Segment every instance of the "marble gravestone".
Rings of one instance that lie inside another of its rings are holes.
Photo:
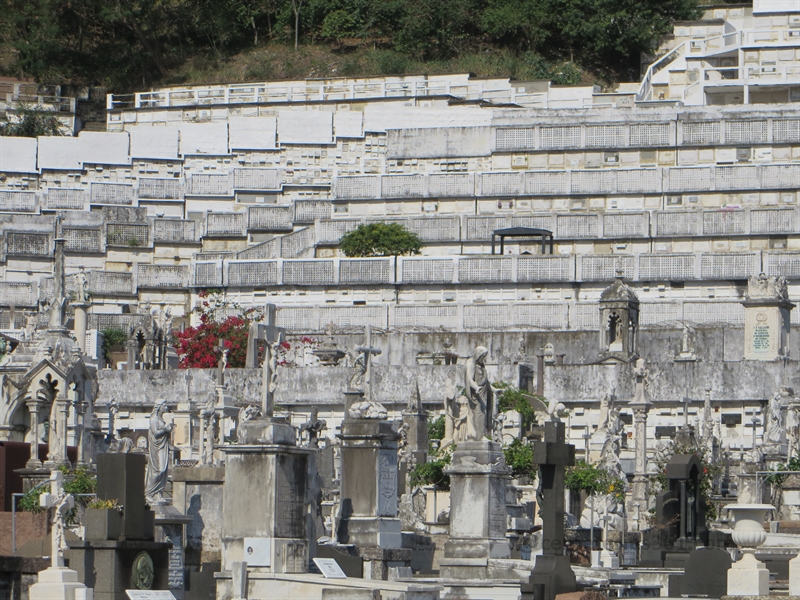
[[[152,590],[167,590],[169,586],[169,543],[155,542],[155,514],[145,506],[145,455],[138,454],[106,453],[97,456],[97,498],[115,503],[115,507],[102,509],[87,509],[85,539],[69,541],[68,556],[71,568],[78,572],[79,579],[94,589],[94,600],[127,600],[126,589]]]
[[[309,455],[315,450],[296,446],[296,429],[287,422],[274,418],[257,418],[240,425],[241,436],[237,444],[225,445],[226,463],[225,479],[223,487],[222,552],[222,571],[231,571],[235,562],[245,562],[258,571],[272,573],[304,573],[308,571],[309,543],[306,530],[306,493]],[[265,555],[255,559],[252,552],[248,555],[248,547],[259,549]],[[222,581],[218,583],[218,593],[224,593],[220,586]],[[245,543],[246,538],[251,541],[247,548]]]
[[[398,443],[400,437],[393,423],[386,420],[385,411],[379,404],[370,401],[353,405],[341,427],[341,472],[340,491],[341,505],[336,535],[338,544],[355,545],[359,556],[364,560],[364,577],[370,579],[387,579],[389,567],[410,565],[411,551],[402,547],[401,523],[398,514]],[[377,415],[372,418],[362,418],[366,415]],[[365,410],[358,410],[368,404]]]
[[[790,327],[790,312],[796,306],[788,300],[787,283],[785,277],[768,276],[761,272],[760,276],[749,278],[746,298],[743,302],[745,309],[745,341],[744,356],[745,360],[758,360],[771,361],[788,356],[788,338]]]
[[[511,470],[506,466],[501,444],[487,440],[460,442],[446,471],[451,480],[450,539],[445,543],[444,556],[439,562],[442,577],[449,579],[485,579],[492,578],[490,559],[506,559],[511,557],[510,545],[506,537],[506,483]]]

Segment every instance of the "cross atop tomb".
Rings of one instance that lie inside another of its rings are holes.
[[[565,426],[563,422],[545,422],[543,440],[533,442],[534,463],[540,466],[540,487],[543,499],[540,510],[543,526],[543,555],[563,556],[564,542],[564,529],[565,477],[566,467],[575,465],[575,446],[565,443]]]
[[[368,323],[365,327],[365,345],[357,347],[356,350],[359,354],[363,354],[363,365],[362,367],[364,375],[364,390],[366,400],[371,400],[371,356],[381,354],[381,349],[372,346],[372,328]]]
[[[52,470],[50,479],[51,491],[40,496],[40,506],[47,509],[54,508],[51,539],[51,567],[64,567],[64,552],[66,545],[64,534],[66,514],[74,507],[74,497],[70,494],[66,494],[63,487],[63,472],[56,470]]]
[[[277,386],[277,366],[278,348],[283,339],[284,329],[276,326],[276,305],[266,304],[267,314],[266,324],[258,324],[257,339],[262,339],[266,341],[262,372],[262,415],[267,418],[273,418],[274,408],[273,393]]]

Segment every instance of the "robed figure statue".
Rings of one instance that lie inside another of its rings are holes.
[[[150,417],[148,440],[148,449],[149,459],[147,469],[147,484],[145,495],[150,504],[159,504],[164,503],[163,494],[166,486],[170,454],[170,438],[174,425],[165,423],[162,415],[169,410],[166,400],[162,399],[157,401]]]
[[[482,440],[491,433],[493,390],[487,374],[485,362],[488,355],[488,348],[479,345],[474,351],[472,356],[466,361],[465,388],[468,405],[466,413],[466,431],[465,440],[470,441],[477,441]]]

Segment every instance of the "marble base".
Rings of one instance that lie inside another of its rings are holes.
[[[505,502],[506,484],[509,470],[506,466],[501,445],[491,441],[470,441],[459,444],[446,471],[451,476],[451,489],[450,540],[444,544],[444,558],[439,560],[441,576],[446,579],[461,579],[490,578],[489,559],[508,559],[511,555],[509,543],[506,537],[506,509]]]
[[[728,572],[728,596],[742,597],[743,596],[769,596],[769,571],[763,563],[757,560],[752,552],[748,552],[743,555],[742,559],[732,565]]]
[[[620,566],[619,558],[611,552],[604,549],[600,554],[600,561],[603,568],[612,569],[618,569]]]
[[[93,600],[93,590],[80,582],[76,571],[63,567],[51,567],[38,573],[38,582],[29,588],[29,600]]]

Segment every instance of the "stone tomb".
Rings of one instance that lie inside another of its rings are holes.
[[[486,440],[460,442],[446,471],[451,479],[450,539],[444,544],[444,557],[439,561],[442,578],[471,580],[492,578],[492,566],[489,559],[508,559],[511,555],[509,543],[506,537],[506,483],[511,471],[506,466],[501,444]]]
[[[410,566],[411,551],[402,547],[401,523],[398,514],[398,467],[397,447],[400,436],[392,422],[377,418],[359,419],[348,417],[342,424],[340,436],[342,442],[341,453],[341,506],[336,538],[339,544],[354,544],[358,555],[364,559],[364,577],[370,579],[387,579],[389,567]]]
[[[249,577],[256,573],[308,573],[308,542],[306,528],[307,461],[313,450],[296,446],[296,429],[283,420],[275,418],[259,418],[240,424],[241,438],[238,443],[225,446],[226,470],[223,488],[222,571],[233,571],[235,562],[246,562]],[[230,580],[222,579],[218,580],[218,594],[227,594]]]
[[[127,600],[126,589],[154,590],[167,590],[169,585],[169,543],[155,542],[155,514],[146,508],[144,494],[146,456],[139,454],[107,454],[97,456],[97,499],[117,502],[115,508],[87,509],[85,539],[68,541],[67,557],[71,568],[78,572],[79,579],[94,590],[94,600]]]

